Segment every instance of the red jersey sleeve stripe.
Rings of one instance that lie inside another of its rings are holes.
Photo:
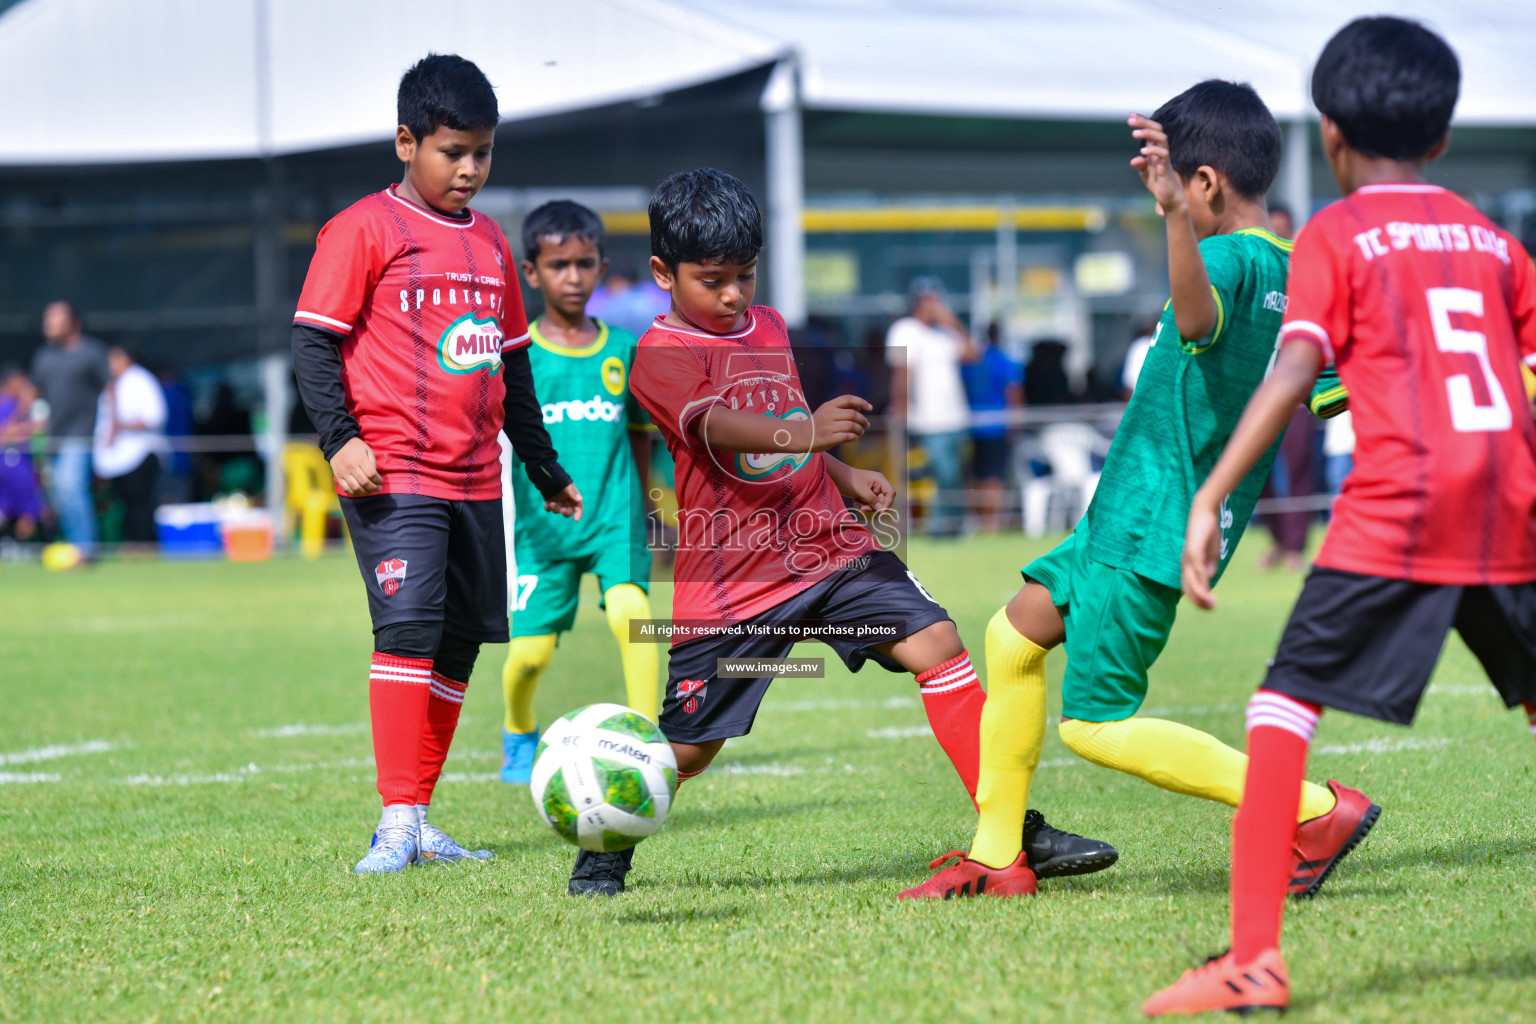
[[[692,421],[716,404],[724,404],[724,399],[716,395],[694,401],[686,405],[681,412],[678,418],[680,433],[684,440],[691,444],[692,440],[689,431],[689,427]]]
[[[353,325],[313,312],[302,310],[297,310],[294,318],[295,322],[303,322],[319,327],[349,333],[353,330]]]
[[[1319,348],[1330,362],[1334,357],[1333,347],[1327,331],[1315,322],[1298,320],[1284,323],[1281,328],[1280,333],[1283,345],[1297,340],[1309,343]]]
[[[518,337],[504,340],[501,350],[503,354],[514,351],[528,346],[531,342],[531,336],[530,332],[525,332]]]

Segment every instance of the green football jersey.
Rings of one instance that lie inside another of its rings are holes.
[[[1251,396],[1271,367],[1285,308],[1290,243],[1258,228],[1203,239],[1200,248],[1217,304],[1217,325],[1208,337],[1190,341],[1179,336],[1170,302],[1159,323],[1131,400],[1116,433],[1087,515],[1091,555],[1103,563],[1133,571],[1168,587],[1179,588],[1183,542],[1193,495],[1211,472]],[[1224,571],[1251,516],[1274,459],[1277,442],[1224,501],[1221,508],[1222,551],[1216,578]]]
[[[515,502],[514,543],[518,552],[538,552],[541,561],[585,557],[614,544],[645,544],[645,520],[638,476],[629,439],[632,430],[652,430],[648,416],[629,392],[629,376],[638,343],[634,334],[599,322],[597,339],[580,349],[555,344],[542,336],[538,320],[530,326],[530,361],[543,419],[562,467],[569,473],[583,496],[584,510],[579,523],[545,510],[543,497],[528,479],[520,461],[513,457],[512,485]]]

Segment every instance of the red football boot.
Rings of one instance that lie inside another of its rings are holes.
[[[1148,999],[1143,1006],[1143,1012],[1150,1016],[1173,1014],[1190,1014],[1224,1010],[1244,1014],[1260,1009],[1282,1012],[1288,1007],[1289,995],[1287,970],[1283,958],[1277,948],[1261,952],[1250,964],[1236,965],[1230,952],[1210,959],[1204,966],[1186,971],[1177,982]]]
[[[1358,845],[1375,824],[1382,810],[1363,793],[1330,780],[1327,784],[1336,797],[1335,807],[1329,812],[1298,824],[1293,850],[1291,879],[1286,890],[1295,899],[1309,898],[1317,893],[1336,865]]]
[[[968,858],[959,851],[952,851],[931,862],[930,869],[937,869],[950,858],[959,857],[958,862],[940,870],[925,883],[900,893],[897,899],[950,899],[955,897],[1035,895],[1037,888],[1037,877],[1027,864],[1027,854],[1021,851],[1017,859],[1006,868],[993,868]]]

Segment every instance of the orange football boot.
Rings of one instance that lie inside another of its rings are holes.
[[[969,859],[960,851],[952,851],[931,862],[930,869],[937,869],[951,858],[960,857],[958,862],[940,870],[927,881],[920,885],[900,893],[897,899],[949,899],[957,897],[1035,895],[1037,888],[1036,874],[1027,865],[1027,854],[1022,851],[1013,863],[1005,868],[994,868]]]
[[[1381,809],[1362,792],[1330,780],[1327,784],[1336,797],[1335,807],[1329,812],[1298,824],[1292,855],[1292,869],[1287,891],[1294,899],[1305,899],[1315,895],[1340,861],[1362,841],[1378,819]]]
[[[1211,958],[1204,966],[1186,971],[1178,982],[1154,995],[1143,1004],[1143,1012],[1150,1016],[1225,1011],[1247,1014],[1255,1010],[1270,1010],[1282,1012],[1288,1007],[1289,991],[1286,966],[1278,949],[1268,949],[1246,965],[1236,965],[1230,952]]]

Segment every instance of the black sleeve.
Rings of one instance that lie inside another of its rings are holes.
[[[328,460],[349,440],[360,435],[360,428],[356,420],[347,410],[341,375],[342,366],[339,347],[342,338],[313,326],[294,324],[291,342],[295,374],[300,397],[319,435],[319,446]]]
[[[504,403],[504,430],[519,460],[523,462],[528,478],[546,499],[556,495],[571,483],[571,478],[558,463],[557,455],[543,421],[542,410],[536,395],[530,361],[526,347],[505,355],[503,374],[506,391]]]

